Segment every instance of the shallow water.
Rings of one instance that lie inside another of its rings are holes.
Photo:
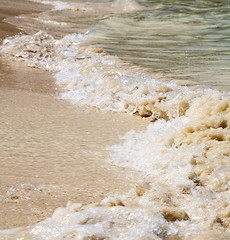
[[[0,89],[0,102],[1,116],[0,127],[1,131],[0,190],[0,229],[25,226],[29,224],[34,224],[50,216],[57,207],[65,206],[68,201],[89,203],[100,200],[110,192],[117,191],[121,192],[130,188],[129,184],[134,180],[128,176],[132,173],[120,171],[103,162],[109,154],[105,150],[107,143],[112,144],[119,140],[120,134],[124,134],[128,128],[141,127],[142,123],[137,119],[132,121],[131,116],[122,116],[79,108],[75,109],[72,105],[65,101],[56,99],[46,94],[45,89],[40,79],[49,80],[46,75],[37,71],[25,72],[26,67],[20,71],[17,67],[18,71],[7,75],[9,80],[14,83],[15,75],[21,72],[21,77],[17,76],[17,80],[22,82],[14,88],[9,85]],[[29,87],[34,86],[31,82],[29,86],[23,84],[24,78],[40,82],[40,86],[31,92]],[[31,74],[37,74],[32,78]]]
[[[202,85],[226,89],[230,89],[230,81],[229,77],[230,67],[229,63],[230,57],[230,41],[229,37],[230,33],[230,1],[175,1],[138,1],[148,7],[144,10],[128,14],[117,15],[104,19],[91,30],[93,41],[101,46],[110,53],[117,55],[122,59],[129,62],[149,68],[154,72],[163,74],[168,79],[192,80]]]
[[[89,41],[100,46],[105,50],[111,54],[117,55],[124,60],[141,66],[147,68],[154,73],[156,78],[180,80],[184,84],[192,84],[191,81],[203,86],[226,90],[230,89],[229,80],[229,44],[230,24],[229,20],[230,10],[230,4],[228,0],[224,1],[212,1],[208,0],[202,1],[147,1],[143,0],[138,2],[127,0],[123,0],[112,2],[107,0],[101,1],[54,1],[56,2],[33,0],[36,2],[42,2],[56,6],[54,10],[38,14],[29,15],[18,18],[8,18],[7,22],[18,25],[29,33],[35,33],[41,29],[51,34],[55,37],[62,37],[70,33],[84,33],[89,30],[91,37]]]
[[[228,65],[228,18],[228,1],[221,2],[201,1],[194,1],[182,6],[181,1],[175,1],[173,7],[170,1],[146,2],[120,1],[115,2],[101,1],[77,1],[52,1],[56,9],[41,14],[6,20],[13,23],[17,22],[32,34],[26,35],[22,34],[5,40],[0,50],[3,55],[14,61],[23,61],[31,67],[44,69],[52,72],[57,84],[63,92],[58,96],[73,103],[109,111],[122,112],[138,115],[151,121],[145,131],[137,132],[132,130],[123,137],[123,143],[107,147],[110,152],[109,163],[136,171],[140,175],[134,187],[128,192],[108,196],[100,202],[92,205],[84,205],[69,203],[66,208],[58,208],[51,217],[33,226],[29,226],[25,228],[1,231],[2,236],[25,239],[180,239],[230,239],[229,163],[230,151],[230,100],[228,91],[222,92],[206,88],[211,86],[229,89],[229,83],[227,79]],[[193,88],[168,80],[171,78],[178,80],[195,81],[204,88]],[[77,33],[71,34],[77,27],[76,18],[81,17],[83,24],[87,16],[91,16],[90,21],[79,26]],[[80,34],[93,21],[96,25],[84,34]],[[41,31],[34,34],[37,28],[46,29],[48,33]],[[221,19],[221,26],[217,27],[217,19]],[[225,25],[226,32],[218,32]],[[67,21],[67,11],[70,15],[70,22]],[[199,41],[202,34],[204,41]]]

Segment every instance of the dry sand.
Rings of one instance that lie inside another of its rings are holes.
[[[74,106],[67,102],[57,98],[57,90],[53,78],[49,73],[27,67],[22,63],[8,62],[1,57],[0,66],[0,133],[1,137],[0,170],[0,229],[30,225],[48,217],[57,207],[65,206],[68,201],[79,202],[84,204],[101,200],[108,194],[128,190],[132,181],[128,176],[132,173],[105,163],[108,153],[105,149],[107,145],[111,145],[120,142],[119,137],[131,129],[144,129],[146,121],[124,114],[106,113],[84,107]],[[24,1],[10,0],[1,0],[0,7],[0,39],[16,34],[19,30],[12,26],[2,22],[3,18],[20,14],[30,13],[34,8],[38,11],[44,10],[48,7]]]

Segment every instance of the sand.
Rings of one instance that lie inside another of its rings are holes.
[[[22,63],[9,62],[1,57],[0,66],[0,110],[1,114],[0,123],[1,144],[0,163],[0,229],[10,228],[34,224],[50,216],[57,207],[65,206],[69,201],[86,204],[99,201],[109,194],[128,190],[132,183],[131,172],[105,163],[108,153],[105,146],[115,144],[121,141],[120,137],[131,129],[141,130],[146,126],[147,122],[139,118],[127,115],[104,112],[84,106],[72,105],[66,101],[58,99],[58,90],[51,75],[47,72],[27,67]],[[2,22],[5,17],[29,13],[35,9],[41,12],[48,7],[24,1],[3,0],[0,4],[0,36],[1,40],[5,37],[14,35],[21,30]]]

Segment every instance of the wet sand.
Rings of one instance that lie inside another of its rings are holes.
[[[16,27],[9,24],[5,23],[4,19],[23,14],[36,13],[50,9],[51,9],[51,7],[47,5],[40,4],[35,2],[31,2],[22,0],[18,1],[19,0],[9,0],[11,1],[5,0],[1,0],[0,5],[0,40],[4,39],[6,37],[11,36],[20,32],[22,29]]]
[[[143,129],[147,123],[143,120],[124,114],[107,113],[81,106],[74,106],[67,102],[57,98],[57,89],[51,74],[39,70],[26,67],[23,63],[8,62],[1,58],[0,67],[0,110],[1,114],[0,123],[1,134],[0,173],[0,229],[31,225],[48,217],[57,207],[65,206],[68,201],[79,202],[84,204],[99,201],[107,195],[116,192],[127,191],[132,183],[131,172],[110,165],[104,162],[109,153],[105,149],[107,145],[111,145],[120,142],[119,137],[131,129]],[[2,22],[3,18],[15,15],[28,13],[35,9],[40,12],[48,7],[32,3],[3,0],[0,4],[0,35],[1,39],[15,34],[21,30]]]

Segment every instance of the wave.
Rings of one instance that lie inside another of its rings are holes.
[[[132,67],[122,62],[116,57],[105,54],[103,49],[88,45],[88,36],[79,34],[68,35],[60,40],[56,40],[51,36],[42,32],[32,35],[22,35],[9,38],[4,41],[1,51],[17,60],[21,60],[26,61],[29,66],[36,67],[55,72],[55,76],[58,84],[66,91],[61,94],[62,98],[67,99],[74,103],[79,103],[97,107],[103,110],[108,110],[138,114],[143,117],[150,117],[154,120],[160,118],[169,119],[178,117],[184,115],[193,99],[211,90],[192,90],[187,87],[178,85],[172,81],[165,83],[154,79],[147,75],[139,73],[135,67]]]
[[[51,217],[35,225],[24,228],[0,231],[0,236],[24,239],[194,239],[207,239],[207,235],[215,239],[230,239],[229,227],[230,223],[229,187],[230,129],[230,100],[228,92],[221,92],[210,89],[199,89],[195,90],[185,86],[178,85],[173,81],[163,82],[155,79],[141,69],[123,62],[117,57],[106,54],[102,48],[90,45],[90,34],[70,34],[58,40],[45,32],[39,32],[33,35],[18,35],[5,40],[1,49],[1,54],[17,61],[25,61],[29,66],[51,71],[56,79],[57,83],[63,90],[59,97],[68,100],[75,104],[81,104],[96,107],[102,110],[125,112],[150,119],[149,125],[145,131],[139,132],[131,131],[124,136],[122,144],[109,147],[110,153],[109,162],[119,166],[133,169],[140,173],[140,180],[130,192],[105,198],[102,202],[84,206],[74,203],[68,203],[67,207],[57,209]]]

